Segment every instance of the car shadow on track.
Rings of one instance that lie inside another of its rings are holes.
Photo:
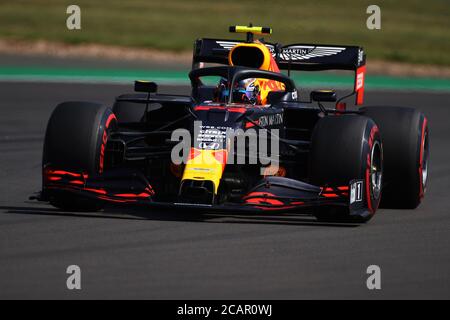
[[[312,216],[306,212],[295,214],[291,213],[273,214],[259,213],[261,214],[223,213],[198,212],[193,210],[173,211],[166,209],[158,209],[152,208],[150,211],[148,208],[110,207],[98,212],[84,212],[64,211],[48,206],[45,207],[29,201],[30,206],[0,206],[0,210],[4,210],[4,214],[12,214],[35,215],[86,218],[119,219],[128,220],[143,220],[166,221],[189,222],[220,223],[259,224],[314,226],[341,227],[357,227],[361,224],[349,223],[337,223],[319,222]]]

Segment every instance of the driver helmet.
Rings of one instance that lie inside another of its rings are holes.
[[[260,90],[255,78],[250,78],[239,81],[232,90],[233,96],[233,102],[248,103],[253,105],[257,104],[261,104],[260,94]],[[215,100],[219,102],[227,102],[229,97],[230,92],[228,84],[228,80],[225,78],[221,78],[215,92]]]

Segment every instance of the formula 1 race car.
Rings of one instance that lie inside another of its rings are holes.
[[[401,208],[416,208],[425,194],[428,173],[429,139],[426,116],[414,109],[378,106],[347,110],[345,99],[355,97],[355,106],[363,103],[366,56],[362,48],[355,46],[296,44],[284,46],[254,39],[254,35],[271,34],[270,28],[248,26],[233,26],[229,31],[246,33],[246,40],[199,39],[194,43],[193,66],[189,76],[192,86],[191,96],[158,94],[155,82],[135,81],[135,94],[120,94],[111,108],[90,102],[65,102],[58,105],[52,113],[46,131],[42,164],[43,188],[38,198],[64,210],[99,210],[107,203],[136,204],[174,208],[192,208],[205,210],[265,212],[301,212],[310,212],[321,221],[365,222],[373,216],[379,206]],[[300,96],[292,79],[280,70],[300,70],[315,71],[332,69],[354,71],[354,86],[351,94],[338,98],[335,90],[312,90],[307,98]]]

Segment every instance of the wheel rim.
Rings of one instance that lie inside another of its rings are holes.
[[[382,165],[381,146],[379,142],[375,141],[372,147],[371,154],[371,160],[370,171],[372,195],[373,195],[374,199],[378,199],[380,195],[381,191],[382,179]]]
[[[422,182],[423,188],[425,191],[428,175],[428,166],[429,150],[428,135],[427,131],[425,131],[424,136],[423,149],[422,168]]]

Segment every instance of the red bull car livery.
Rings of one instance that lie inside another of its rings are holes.
[[[247,34],[245,40],[201,39],[195,40],[192,68],[189,74],[191,95],[159,94],[155,82],[135,81],[135,93],[119,95],[111,107],[89,102],[63,102],[56,107],[49,120],[44,143],[42,168],[43,182],[38,198],[64,210],[100,210],[107,204],[145,205],[149,207],[192,208],[207,210],[256,212],[294,212],[311,213],[321,221],[364,222],[372,218],[379,207],[416,208],[423,199],[427,184],[429,141],[427,118],[415,109],[380,106],[347,108],[347,104],[363,105],[366,56],[362,47],[354,46],[303,44],[282,45],[255,39],[255,35],[266,35],[272,32],[270,28],[248,26],[232,26],[230,32]],[[291,71],[344,70],[354,73],[354,85],[351,93],[340,96],[332,88],[312,90],[309,94],[301,94],[290,75]]]

